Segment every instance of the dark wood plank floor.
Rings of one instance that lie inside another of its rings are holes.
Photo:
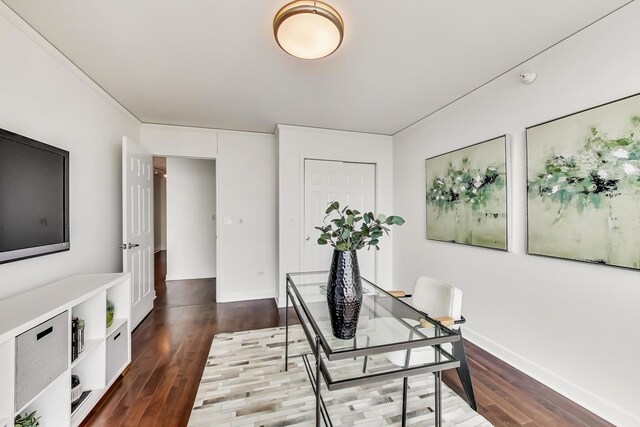
[[[284,311],[277,308],[273,300],[261,300],[237,303],[215,304],[215,279],[165,282],[165,252],[160,252],[156,257],[156,297],[154,309],[133,333],[132,363],[127,374],[117,382],[84,422],[84,426],[185,426],[188,420],[213,337],[217,333],[247,330],[278,326],[284,324]],[[479,412],[496,426],[608,426],[612,425],[472,344],[466,342]],[[454,371],[445,372],[444,382],[463,397],[462,388]]]

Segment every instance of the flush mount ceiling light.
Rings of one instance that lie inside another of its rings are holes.
[[[275,38],[279,46],[286,52],[295,57],[303,59],[317,59],[325,57],[335,52],[342,42],[344,30],[344,22],[336,10],[324,2],[298,0],[284,6],[275,16],[273,25]]]

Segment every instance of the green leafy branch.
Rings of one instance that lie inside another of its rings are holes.
[[[384,234],[389,235],[390,230],[389,226],[396,225],[400,226],[406,222],[401,216],[386,216],[382,214],[376,216],[370,212],[362,213],[354,209],[350,209],[346,206],[340,210],[339,202],[333,201],[328,206],[322,227],[314,227],[322,233],[316,242],[321,245],[331,244],[337,250],[341,251],[358,250],[367,247],[367,249],[374,247],[379,250],[379,243],[380,239]],[[327,223],[328,217],[337,215],[338,216]]]
[[[25,413],[24,415],[20,415],[20,414],[15,417],[14,423],[15,427],[35,427],[39,426],[39,421],[41,417],[36,417],[36,411],[34,411],[29,414]]]

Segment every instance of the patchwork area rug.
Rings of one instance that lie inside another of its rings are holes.
[[[300,354],[308,353],[310,349],[300,326],[293,326],[289,328],[290,354],[288,371],[284,372],[284,352],[285,328],[277,328],[216,335],[206,364],[188,426],[263,426],[267,427],[312,426],[315,420],[315,397]],[[395,380],[330,392],[323,386],[322,395],[334,426],[379,426],[400,425],[402,404],[402,380]],[[434,383],[432,374],[410,377],[408,396],[408,425],[421,426],[434,425]],[[489,422],[471,409],[465,401],[443,384],[442,389],[443,426],[491,426]],[[372,372],[387,360],[381,355],[369,358],[368,371]],[[348,362],[353,364],[353,369],[362,369],[362,357]]]

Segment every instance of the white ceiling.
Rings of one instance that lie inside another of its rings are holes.
[[[313,61],[296,60],[279,49],[272,35],[272,18],[288,0],[46,0],[3,0],[9,6],[117,100],[143,122],[269,132],[279,123],[387,134],[394,133],[470,91],[621,6],[629,0],[329,0],[345,20],[345,39],[339,50],[329,58]]]

